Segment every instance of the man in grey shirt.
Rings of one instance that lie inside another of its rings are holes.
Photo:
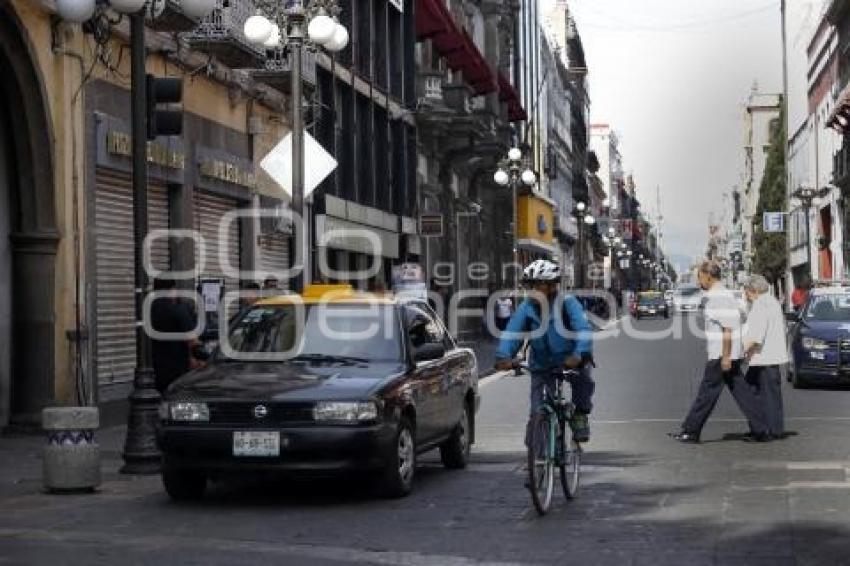
[[[754,388],[762,406],[768,435],[772,438],[780,438],[784,435],[783,408],[781,392],[781,366],[789,362],[786,334],[786,324],[781,305],[769,292],[770,286],[764,277],[757,275],[750,278],[745,285],[744,289],[751,306],[743,339],[746,357],[750,363],[746,379]]]
[[[762,409],[754,393],[741,376],[742,345],[741,340],[741,315],[735,296],[720,283],[722,272],[718,263],[707,261],[700,266],[698,274],[700,285],[705,293],[704,317],[707,346],[707,362],[698,394],[682,424],[680,432],[670,435],[677,441],[698,444],[703,427],[713,411],[725,385],[729,388],[739,407],[749,421],[751,438],[761,441],[767,438]]]

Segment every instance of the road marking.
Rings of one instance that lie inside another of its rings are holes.
[[[79,542],[87,545],[96,542],[103,546],[110,545],[120,547],[130,546],[161,549],[171,547],[201,546],[208,550],[285,556],[337,561],[344,563],[369,563],[396,566],[511,566],[521,564],[513,562],[485,562],[459,556],[425,554],[414,552],[384,550],[363,550],[351,548],[279,543],[274,542],[197,537],[181,537],[166,535],[133,535],[111,532],[60,531],[55,530],[19,528],[0,528],[0,538],[70,543]]]

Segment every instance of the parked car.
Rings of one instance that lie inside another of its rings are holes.
[[[696,312],[700,309],[702,302],[702,292],[700,288],[696,286],[680,286],[675,290],[674,297],[674,311],[679,313]]]
[[[663,295],[659,292],[644,292],[638,294],[637,303],[634,315],[636,319],[651,317],[660,317],[669,318],[669,311]]]
[[[827,287],[812,290],[807,302],[798,313],[789,313],[788,317],[792,324],[789,333],[789,346],[791,353],[791,361],[788,377],[796,389],[811,384],[843,384],[850,383],[850,287]]]
[[[209,478],[262,471],[299,472],[336,472],[359,469],[368,473],[389,496],[405,496],[412,488],[418,454],[438,447],[446,468],[465,468],[475,436],[474,416],[478,406],[477,362],[473,352],[458,345],[425,301],[357,293],[347,286],[309,286],[302,296],[281,296],[262,300],[236,320],[208,366],[181,377],[168,388],[161,403],[158,442],[163,455],[162,481],[167,492],[174,500],[202,498]]]

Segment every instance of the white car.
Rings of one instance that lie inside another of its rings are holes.
[[[681,286],[675,290],[673,298],[674,311],[679,313],[696,312],[700,309],[702,298],[702,292],[700,288],[695,286]]]

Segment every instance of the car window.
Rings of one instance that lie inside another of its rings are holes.
[[[816,295],[811,298],[806,308],[804,318],[813,321],[841,321],[850,322],[850,294],[837,294],[832,294]]]
[[[411,305],[406,310],[406,324],[410,330],[409,333],[411,344],[414,349],[419,348],[426,344],[441,344],[445,346],[447,338],[447,333],[442,325],[424,307]],[[411,328],[414,321],[421,321],[422,323],[416,324]]]
[[[231,329],[229,334],[230,348],[237,353],[284,353],[291,352],[295,355],[349,356],[374,361],[401,360],[401,343],[394,307],[386,305],[341,305],[308,305],[304,307],[303,326],[300,332],[296,321],[299,315],[294,305],[257,306],[248,311]]]

